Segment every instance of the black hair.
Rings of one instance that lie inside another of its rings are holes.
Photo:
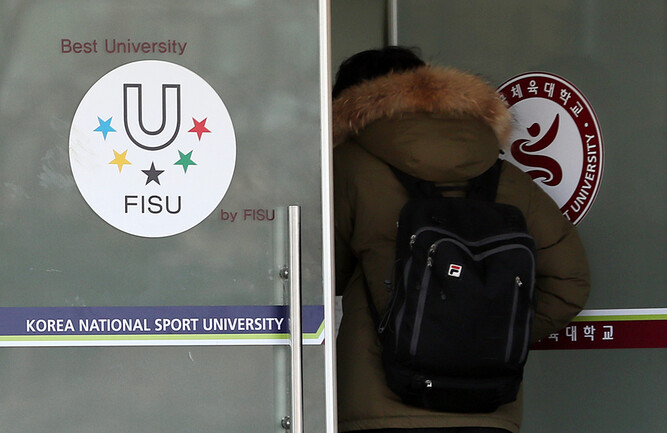
[[[356,54],[343,61],[338,70],[332,92],[334,99],[344,90],[368,80],[394,72],[401,72],[417,68],[425,65],[425,62],[416,54],[417,50],[409,48],[397,46],[390,46],[382,48],[364,51]]]

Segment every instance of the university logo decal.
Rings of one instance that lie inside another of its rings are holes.
[[[530,72],[512,78],[500,86],[498,91],[509,106],[515,122],[510,140],[511,144],[510,151],[503,156],[529,174],[556,202],[565,216],[575,224],[579,223],[590,209],[596,197],[602,177],[604,158],[602,133],[596,116],[589,102],[577,88],[566,80],[553,74],[538,72]]]
[[[200,77],[188,69],[169,62],[148,60],[126,64],[106,74],[89,89],[75,113],[70,133],[70,161],[75,181],[84,199],[103,220],[122,231],[142,237],[165,237],[183,232],[200,223],[216,209],[230,185],[236,161],[236,144],[232,122],[226,107],[214,89]]]

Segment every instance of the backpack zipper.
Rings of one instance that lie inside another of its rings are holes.
[[[412,247],[416,241],[417,237],[427,232],[433,232],[446,235],[466,245],[469,245],[474,247],[505,240],[517,238],[524,238],[533,240],[532,236],[527,233],[519,232],[512,232],[489,237],[476,241],[469,241],[448,230],[435,226],[426,226],[417,230],[410,238],[410,247]]]
[[[523,284],[519,276],[515,276],[514,291],[512,310],[510,316],[508,334],[505,360],[506,364],[510,359],[512,347],[513,347],[514,325],[518,307],[519,290]]]
[[[405,302],[403,302],[400,307],[398,312],[395,318],[394,324],[396,332],[395,333],[395,346],[393,347],[398,347],[399,333],[405,310]],[[404,293],[404,301],[407,294],[407,281],[408,277],[412,264],[412,257],[410,257],[406,263],[403,272],[403,282],[402,286]],[[391,310],[387,310],[386,317],[385,315],[386,320],[384,320],[379,329],[379,332],[382,333],[386,327],[389,320]],[[394,299],[398,295],[393,294]],[[394,308],[392,302],[392,309]]]
[[[410,355],[415,356],[417,349],[421,327],[428,291],[428,287],[430,282],[432,265],[433,262],[432,257],[436,250],[436,244],[432,244],[429,250],[426,262],[425,268],[420,286],[418,287],[419,295],[414,327],[411,339],[410,350]]]

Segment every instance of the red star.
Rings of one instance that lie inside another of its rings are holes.
[[[199,141],[200,139],[201,141],[202,134],[205,133],[210,133],[211,131],[210,130],[206,128],[205,124],[207,120],[207,118],[205,118],[201,121],[197,121],[197,120],[193,118],[194,126],[193,128],[188,131],[189,132],[193,132],[197,133]]]

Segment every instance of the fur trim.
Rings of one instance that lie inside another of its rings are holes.
[[[508,140],[511,124],[511,115],[506,104],[488,83],[476,76],[451,68],[443,68],[432,66],[424,66],[407,72],[393,73],[367,81],[343,91],[333,102],[333,127],[334,147],[372,122],[385,118],[395,118],[404,113],[431,112],[450,114],[453,118],[471,116],[481,120],[492,128],[501,145]]]

